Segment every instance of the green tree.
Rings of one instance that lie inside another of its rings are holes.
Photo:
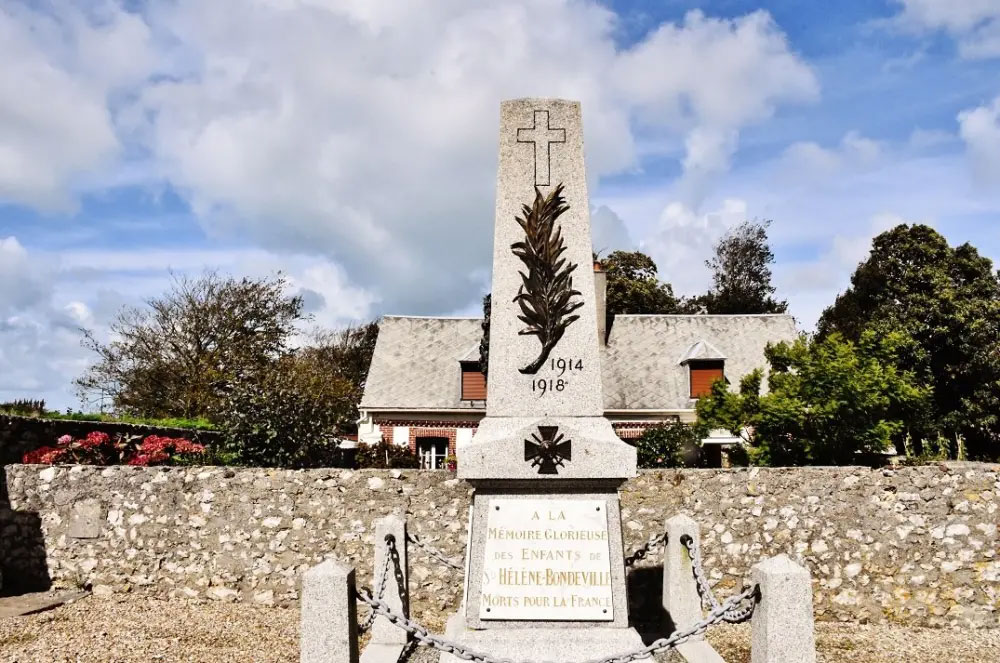
[[[199,278],[174,277],[170,290],[162,297],[150,299],[143,308],[125,307],[110,325],[109,342],[102,342],[92,331],[84,330],[84,345],[97,353],[97,360],[76,382],[82,401],[109,398],[116,412],[143,417],[170,417],[197,418],[217,411],[222,395],[219,387],[238,375],[251,374],[285,352],[298,324],[305,319],[301,297],[287,295],[288,285],[283,275],[257,279],[224,277],[210,271]]]
[[[870,330],[879,335],[899,331],[913,339],[915,344],[893,358],[897,365],[912,371],[933,389],[933,397],[925,414],[913,424],[919,431],[914,440],[916,454],[922,453],[921,441],[939,436],[952,440],[950,455],[957,458],[962,442],[970,458],[995,459],[1000,456],[1000,276],[993,271],[993,264],[968,243],[952,248],[940,234],[926,225],[900,225],[875,237],[870,255],[853,273],[850,287],[822,314],[817,331],[822,337],[836,332],[854,341]]]
[[[216,416],[224,433],[223,448],[234,455],[242,465],[296,467],[337,464],[338,451],[337,432],[350,424],[355,405],[355,385],[348,379],[331,374],[326,362],[317,360],[315,354],[290,352],[266,365],[235,377],[226,383],[222,400]]]
[[[349,402],[350,406],[343,414],[342,420],[338,427],[341,433],[356,432],[356,422],[359,415],[357,408],[363,394],[379,330],[379,321],[375,320],[365,324],[348,326],[336,331],[315,331],[309,344],[298,350],[301,360],[310,364],[320,373],[342,381],[350,386]]]
[[[749,440],[751,458],[757,463],[769,465],[848,464],[855,462],[857,453],[881,453],[909,433],[907,423],[926,405],[931,391],[920,384],[913,374],[897,367],[894,358],[912,344],[912,340],[897,332],[883,336],[866,331],[857,344],[834,333],[822,339],[799,338],[795,342],[768,346],[766,354],[770,367],[767,394],[760,394],[761,372],[754,372],[742,379],[739,393],[732,393],[721,381],[714,383],[711,395],[699,400],[696,407],[700,424],[709,428],[725,428]]]
[[[745,314],[784,313],[787,309],[787,302],[775,300],[773,296],[776,289],[771,283],[772,275],[770,266],[774,261],[774,256],[768,243],[767,230],[770,222],[747,221],[732,229],[715,245],[713,257],[704,262],[713,271],[713,285],[709,292],[698,298],[698,302],[705,312],[711,314]]]
[[[637,463],[638,467],[646,469],[680,467],[685,465],[690,457],[696,455],[700,438],[697,427],[679,422],[668,422],[663,424],[646,429],[636,443]]]
[[[659,280],[657,266],[650,257],[640,251],[614,251],[601,261],[603,267],[607,275],[607,292],[606,307],[609,316],[620,314],[664,314],[689,312],[689,307],[683,299],[675,296],[670,285]]]

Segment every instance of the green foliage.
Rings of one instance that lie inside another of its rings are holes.
[[[892,359],[913,343],[899,332],[882,337],[867,331],[857,344],[832,334],[822,339],[800,338],[791,344],[783,343],[768,347],[766,353],[770,368],[767,394],[759,394],[760,372],[751,373],[742,380],[739,393],[730,392],[720,381],[714,384],[711,394],[697,403],[698,421],[707,428],[724,428],[737,435],[749,436],[751,461],[768,465],[845,464],[857,463],[857,454],[881,453],[909,433],[906,422],[913,420],[930,399],[930,390],[920,385],[912,373],[898,368]]]
[[[713,271],[713,287],[696,301],[705,312],[711,314],[745,314],[784,313],[787,309],[787,302],[774,300],[773,296],[775,289],[771,282],[772,276],[770,266],[774,261],[774,256],[768,243],[767,231],[770,221],[760,222],[746,221],[732,229],[717,243],[714,249],[715,255],[704,263]]]
[[[416,455],[410,452],[409,448],[400,446],[384,440],[375,445],[359,444],[356,456],[356,463],[359,468],[384,469],[392,468],[397,469],[419,468],[419,460]]]
[[[115,415],[102,413],[64,412],[49,410],[26,413],[22,410],[7,408],[5,403],[0,408],[0,414],[34,417],[57,420],[111,423],[119,423],[148,426],[158,428],[173,428],[195,430],[217,430],[217,426],[205,418],[195,418],[191,419],[174,417],[160,418],[135,417],[127,415]]]
[[[659,280],[656,263],[648,256],[638,251],[614,251],[601,261],[607,277],[607,292],[606,307],[609,316],[619,314],[664,314],[688,312],[685,302],[675,296],[670,285]]]
[[[213,445],[208,445],[202,453],[196,456],[186,455],[181,455],[174,458],[172,464],[179,466],[241,466],[239,455]]]
[[[39,400],[17,399],[18,400],[0,403],[0,412],[8,414],[24,416],[45,416],[45,400]]]
[[[556,225],[558,218],[569,209],[562,195],[563,185],[559,183],[547,197],[536,187],[533,205],[522,205],[522,216],[515,219],[525,234],[525,239],[511,245],[512,252],[524,263],[526,270],[519,272],[522,282],[514,299],[520,310],[518,317],[525,325],[518,334],[535,336],[541,345],[540,353],[534,361],[519,370],[526,374],[534,374],[547,359],[551,351],[561,339],[569,325],[580,318],[572,313],[584,305],[579,298],[581,293],[573,288],[572,274],[578,266],[563,256],[566,250],[560,227]]]
[[[76,381],[82,401],[111,399],[115,411],[133,416],[159,418],[168,417],[199,418],[217,411],[223,395],[221,387],[239,375],[251,374],[285,352],[298,323],[304,320],[302,298],[285,294],[289,284],[283,276],[259,279],[223,277],[210,272],[197,279],[176,277],[168,294],[149,300],[144,308],[123,308],[111,324],[110,342],[101,342],[91,331],[85,331],[84,344],[96,353],[97,361]]]
[[[646,469],[653,468],[661,468],[680,467],[686,464],[686,459],[696,452],[700,440],[700,436],[696,427],[678,422],[670,422],[646,429],[636,443],[637,461],[638,467]]]
[[[818,327],[821,337],[837,332],[854,341],[869,331],[882,336],[897,330],[915,341],[892,359],[897,366],[913,372],[934,391],[928,408],[911,422],[914,432],[911,452],[923,456],[923,439],[948,438],[951,458],[956,458],[964,445],[970,458],[987,460],[1000,458],[1000,279],[991,262],[968,243],[952,248],[942,236],[927,225],[900,225],[875,237],[869,257],[856,268],[849,287],[822,315]]]
[[[342,381],[350,387],[350,393],[346,401],[350,406],[341,414],[338,425],[338,431],[342,433],[356,432],[356,422],[359,416],[357,405],[361,401],[379,330],[379,321],[375,320],[366,324],[348,327],[332,332],[319,331],[314,333],[310,344],[298,351],[301,360],[312,366],[314,371]]]
[[[227,384],[225,401],[217,415],[224,433],[223,450],[236,455],[241,464],[259,466],[299,467],[313,463],[318,449],[332,445],[339,428],[343,427],[353,411],[354,385],[346,379],[326,373],[324,363],[309,355],[286,354],[253,374],[240,376]]]

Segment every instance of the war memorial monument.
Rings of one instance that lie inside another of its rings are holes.
[[[753,568],[754,586],[720,603],[712,595],[698,563],[698,527],[691,519],[679,514],[665,523],[663,604],[674,629],[655,638],[639,634],[630,621],[618,489],[636,474],[636,450],[616,436],[604,413],[589,211],[580,103],[555,99],[517,99],[501,103],[493,262],[487,412],[470,443],[458,449],[458,476],[474,487],[466,552],[463,600],[442,636],[434,636],[408,618],[405,521],[398,517],[384,518],[376,531],[375,590],[357,593],[371,608],[372,639],[360,657],[366,663],[394,663],[411,637],[440,651],[441,663],[464,661],[630,662],[673,648],[690,661],[722,661],[701,636],[710,624],[754,618],[753,662],[814,662],[809,572],[780,555]],[[302,600],[302,663],[354,663],[359,660],[353,570],[330,559],[304,574]]]

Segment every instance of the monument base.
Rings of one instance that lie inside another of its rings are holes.
[[[616,436],[610,421],[603,417],[496,417],[487,415],[479,424],[476,432],[469,444],[459,448],[458,478],[470,480],[485,479],[522,480],[548,482],[554,479],[613,479],[624,480],[636,477],[636,449]],[[549,467],[539,458],[529,459],[525,451],[538,450],[544,443],[542,429],[548,429],[555,436]]]
[[[359,663],[397,663],[400,659],[404,650],[407,645],[403,644],[391,644],[370,642],[361,653]]]
[[[448,619],[445,634],[446,639],[462,644],[473,650],[488,654],[492,657],[517,661],[530,660],[535,661],[554,660],[581,661],[630,652],[646,646],[635,628],[588,627],[584,628],[516,628],[477,630],[468,628],[462,610]],[[441,653],[439,663],[464,663],[460,658],[451,654]]]

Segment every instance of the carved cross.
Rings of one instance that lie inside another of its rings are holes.
[[[564,467],[565,463],[572,460],[572,449],[571,440],[565,438],[563,434],[558,432],[558,426],[538,426],[539,434],[531,433],[531,439],[524,440],[524,457],[526,462],[530,462],[531,467],[537,467],[539,474],[558,474],[558,467]]]
[[[517,143],[534,143],[535,171],[535,186],[550,186],[550,144],[555,143],[565,143],[565,128],[553,128],[549,126],[549,110],[533,110],[533,127],[517,128]]]

